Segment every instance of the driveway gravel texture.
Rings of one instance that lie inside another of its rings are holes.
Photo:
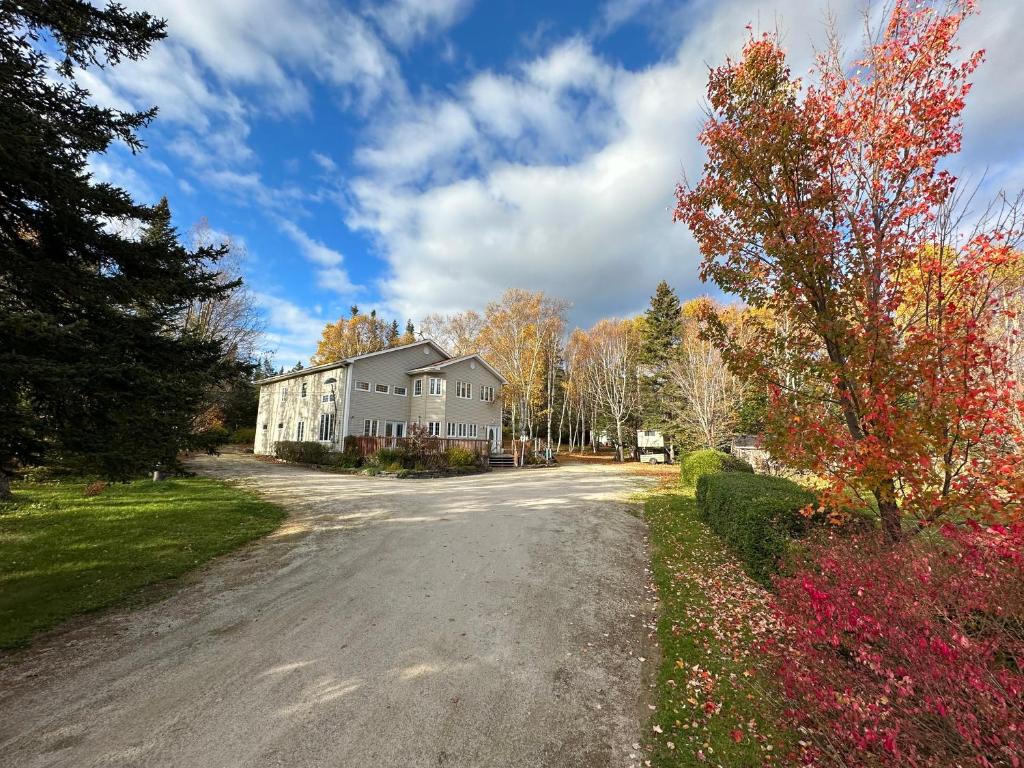
[[[257,490],[288,509],[289,517],[277,533],[179,579],[157,602],[82,619],[2,661],[0,672],[0,766],[182,766],[210,768],[241,766],[531,766],[632,766],[641,764],[640,730],[649,713],[645,697],[655,665],[647,629],[654,609],[648,589],[646,527],[627,498],[645,481],[608,467],[573,466],[428,480],[403,480],[334,474],[265,462],[241,454],[196,458],[194,470]]]

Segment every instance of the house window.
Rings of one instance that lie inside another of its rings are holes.
[[[438,437],[440,436],[440,429],[441,425],[440,422],[428,422],[428,432],[429,436]]]
[[[304,398],[307,396],[307,383],[302,383],[301,386],[301,397]]]
[[[441,378],[428,378],[429,386],[429,395],[440,395],[442,392]]]
[[[478,425],[474,424],[471,424],[467,426],[469,430],[468,433],[468,437],[473,438],[478,438]]]
[[[457,426],[457,435],[459,438],[463,438],[467,437],[468,433],[468,425],[465,423],[459,423]]]
[[[399,386],[395,385],[392,389],[393,394],[397,396],[403,396],[403,397],[407,395],[407,387],[403,386]]]
[[[413,384],[413,396],[422,396],[422,385],[423,381],[421,378],[415,380]]]
[[[447,437],[454,437],[456,433],[456,424],[453,422],[448,422],[447,424],[446,433]]]
[[[384,437],[393,437],[400,438],[405,437],[405,422],[395,422],[389,421],[385,423],[385,428]]]
[[[370,387],[369,382],[363,381],[355,381],[355,389],[362,391],[369,391]]]
[[[390,389],[389,385],[385,384],[381,384],[377,383],[374,388],[376,393],[386,394],[389,393]]]
[[[297,425],[296,434],[296,440],[300,442],[304,440],[304,421],[299,421]]]
[[[363,436],[378,436],[378,428],[379,422],[375,419],[364,419]]]
[[[326,403],[335,401],[335,393],[326,394],[322,395],[322,402]]]
[[[472,386],[470,383],[461,381],[456,381],[456,396],[461,398],[468,399],[472,399]]]
[[[333,441],[335,432],[335,427],[336,415],[332,413],[320,414],[318,437],[319,441]]]
[[[480,391],[480,396],[482,401],[487,402],[494,402],[494,386],[481,386]]]
[[[265,423],[262,426],[263,431],[268,429],[268,425],[269,424]]]

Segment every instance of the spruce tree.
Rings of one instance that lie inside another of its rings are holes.
[[[144,12],[131,12],[114,3],[100,9],[83,0],[0,2],[0,225],[0,410],[0,496],[7,492],[8,474],[17,466],[53,454],[118,480],[175,460],[178,450],[188,444],[191,423],[212,383],[224,374],[220,345],[196,339],[177,326],[181,308],[191,300],[219,297],[228,287],[218,286],[209,266],[222,255],[218,249],[185,250],[178,240],[166,201],[152,207],[135,203],[125,191],[93,179],[88,171],[89,158],[117,141],[137,152],[142,146],[137,133],[155,116],[155,109],[130,113],[96,105],[75,79],[75,71],[140,59],[165,35],[165,23]],[[144,225],[141,238],[124,234],[133,221]],[[60,61],[50,59],[52,50],[60,51]]]
[[[667,437],[671,436],[670,410],[664,401],[666,383],[665,370],[677,352],[682,341],[683,324],[681,310],[681,303],[674,289],[665,281],[660,281],[644,315],[644,333],[640,357],[643,370],[643,379],[641,388],[642,408],[641,427],[661,430]]]

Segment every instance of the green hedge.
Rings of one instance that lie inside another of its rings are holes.
[[[730,454],[714,450],[704,449],[691,452],[682,457],[680,464],[680,481],[683,486],[690,487],[695,487],[700,477],[721,472],[737,472],[754,473],[753,467],[749,463]]]
[[[700,516],[738,554],[748,575],[766,585],[775,573],[791,538],[803,535],[813,521],[800,512],[810,504],[817,503],[814,494],[797,484],[783,478],[739,472],[726,472],[704,475],[698,480],[696,490],[697,505]]]
[[[329,463],[331,452],[329,446],[316,441],[277,441],[274,448],[276,458],[290,462],[314,464],[325,464]]]

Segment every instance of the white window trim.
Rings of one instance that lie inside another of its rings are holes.
[[[363,428],[363,436],[376,437],[380,436],[380,419],[364,419]]]
[[[423,378],[421,377],[414,380],[413,385],[413,396],[418,397],[422,396],[423,388]]]
[[[297,422],[296,433],[296,441],[301,443],[304,439],[305,433],[305,424],[304,420],[300,420]]]
[[[370,383],[366,381],[355,381],[354,383],[356,391],[361,391],[370,392]]]
[[[440,437],[441,427],[441,422],[428,422],[428,435],[434,437]]]
[[[396,396],[402,397],[406,397],[408,394],[408,387],[399,385],[397,385],[392,387],[392,394]],[[400,388],[403,392],[397,392]]]
[[[374,386],[373,390],[375,394],[390,394],[390,385],[377,383]]]
[[[443,393],[443,388],[442,381],[444,380],[439,377],[428,377],[428,393],[433,396],[441,396]],[[434,391],[434,385],[435,381],[437,385],[437,392]]]
[[[456,435],[456,429],[457,425],[453,422],[447,422],[446,429],[446,437],[450,438],[454,438]]]

